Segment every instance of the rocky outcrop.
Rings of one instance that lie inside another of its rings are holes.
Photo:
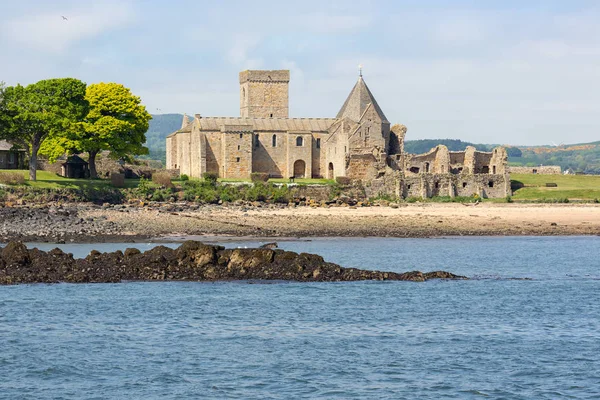
[[[448,279],[468,279],[450,273],[441,271],[424,273],[418,271],[403,273],[372,271],[353,268],[344,268],[336,264],[326,262],[318,255],[263,248],[253,249],[226,249],[222,246],[208,245],[195,241],[186,241],[177,249],[159,246],[142,253],[136,249],[128,249],[124,252],[119,251],[108,253],[93,251],[84,259],[77,259],[59,249],[44,252],[37,249],[28,250],[22,242],[11,242],[0,252],[0,284],[39,283],[67,282],[71,283],[118,282],[131,280],[208,281],[247,280],[278,280],[308,282],[320,282],[378,280],[424,281],[435,278]]]

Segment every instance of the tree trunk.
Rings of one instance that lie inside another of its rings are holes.
[[[36,181],[37,179],[37,159],[39,147],[40,147],[40,143],[39,139],[35,138],[34,139],[31,144],[31,152],[29,160],[29,177],[30,181]]]
[[[96,169],[96,163],[95,165],[96,157],[98,151],[89,151],[89,157],[88,162],[89,164],[90,178],[95,179],[99,178],[98,177]]]

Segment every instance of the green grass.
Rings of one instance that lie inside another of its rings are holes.
[[[319,179],[315,178],[311,179],[312,178],[296,178],[298,179],[294,179],[294,183],[303,184],[335,184],[334,180],[325,179],[323,178]],[[290,180],[286,178],[272,178],[268,181],[274,183],[290,183]]]
[[[69,189],[78,189],[99,188],[112,187],[110,180],[94,179],[77,179],[65,178],[54,173],[46,171],[37,171],[37,181],[29,181],[29,170],[0,170],[2,172],[22,173],[26,180],[24,185],[30,187],[44,189],[58,189],[62,188]],[[127,179],[125,182],[125,187],[130,188],[138,187],[139,179]]]
[[[294,179],[294,183],[301,184],[334,184],[335,182],[334,180],[324,179],[300,178],[296,178],[298,179]],[[227,183],[230,182],[235,182],[252,183],[251,179],[227,178],[219,178],[218,181]],[[267,181],[270,183],[290,183],[290,180],[287,178],[271,178]]]
[[[530,174],[511,174],[511,180],[513,184],[518,183],[523,184],[524,187],[514,190],[512,198],[515,200],[546,200],[566,198],[570,200],[589,200],[600,199],[600,176],[580,175],[552,175]],[[558,187],[545,187],[546,183],[556,183]]]

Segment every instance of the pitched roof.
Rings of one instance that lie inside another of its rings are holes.
[[[373,105],[377,113],[383,122],[389,122],[369,89],[361,76],[360,76],[358,80],[344,104],[338,113],[336,118],[348,118],[354,121],[358,122],[367,108],[369,104]]]
[[[10,151],[12,148],[13,150],[13,144],[5,140],[0,140],[0,151]],[[26,150],[20,149],[15,149],[15,151],[24,151]]]
[[[89,163],[87,162],[80,157],[76,155],[73,155],[69,156],[64,164],[78,164],[85,165]]]
[[[333,118],[252,118],[230,117],[204,117],[198,120],[200,124],[200,130],[205,131],[221,131],[221,127],[226,125],[243,126],[252,126],[253,130],[258,131],[312,131],[323,132],[327,131],[332,124],[337,120]]]

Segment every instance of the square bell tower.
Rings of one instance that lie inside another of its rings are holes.
[[[240,116],[247,118],[289,118],[289,90],[290,70],[246,70],[239,73],[240,87]]]

